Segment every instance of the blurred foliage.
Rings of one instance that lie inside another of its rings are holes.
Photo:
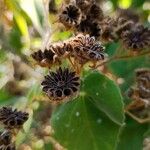
[[[81,94],[75,100],[61,106],[52,114],[53,107],[44,96],[41,90],[40,84],[43,76],[47,71],[35,66],[30,58],[30,54],[37,49],[45,47],[48,42],[57,41],[66,39],[72,35],[72,31],[66,31],[57,21],[57,14],[48,14],[47,8],[48,4],[48,0],[0,0],[0,84],[0,106],[11,105],[19,109],[23,109],[29,112],[30,117],[24,126],[24,130],[18,134],[16,143],[19,150],[50,150],[61,149],[59,143],[71,150],[96,150],[100,149],[109,150],[142,150],[142,145],[145,134],[146,137],[150,136],[150,127],[147,125],[142,125],[128,118],[126,119],[126,123],[123,125],[124,117],[122,98],[126,104],[127,99],[125,93],[134,80],[134,69],[141,67],[150,67],[150,58],[144,56],[120,60],[116,60],[110,63],[106,66],[109,74],[114,74],[110,78],[121,79],[123,82],[119,84],[120,90],[116,84],[107,77],[101,74],[99,75],[92,73],[86,77]],[[104,7],[108,8],[112,14],[118,8],[131,8],[136,10],[140,14],[142,23],[143,21],[148,27],[150,23],[150,4],[149,0],[100,0]],[[106,50],[110,57],[115,53],[117,48],[119,47],[119,43],[112,43],[106,46]],[[100,88],[102,96],[100,101],[98,95],[94,95],[95,90],[99,90]],[[62,5],[62,0],[56,0],[56,7],[60,8]],[[56,131],[53,138],[52,136],[53,130],[50,123]],[[97,82],[105,84],[106,87],[103,89],[102,85],[97,84]],[[107,95],[107,91],[112,93]],[[94,83],[98,86],[93,87]],[[110,100],[114,98],[114,102]],[[101,116],[100,120],[96,120]],[[89,95],[84,94],[89,92]],[[50,40],[46,41],[48,37]],[[92,98],[94,101],[90,102]],[[52,115],[52,118],[50,122],[51,115]],[[70,115],[68,120],[68,114]],[[123,98],[121,95],[122,91]]]

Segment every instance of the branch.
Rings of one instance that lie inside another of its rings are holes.
[[[134,58],[137,57],[143,56],[147,54],[148,56],[150,53],[150,51],[145,51],[147,52],[144,52],[134,56],[135,55],[131,55],[119,56],[114,56],[109,59],[106,61],[96,66],[96,68],[97,68],[104,65],[113,61],[126,59],[134,57]]]

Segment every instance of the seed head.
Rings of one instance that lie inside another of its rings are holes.
[[[125,31],[122,35],[122,39],[123,43],[127,49],[129,49],[135,51],[140,51],[149,47],[150,45],[150,29],[146,27],[145,27],[142,25],[136,24],[138,25],[132,26],[134,27],[130,30]]]
[[[90,36],[94,36],[95,38],[99,38],[101,34],[101,28],[97,21],[93,22],[93,20],[91,20],[88,18],[86,19],[81,21],[79,25],[77,26],[77,30],[82,33],[85,34],[89,34]]]
[[[60,68],[54,72],[49,72],[49,75],[45,76],[45,78],[43,82],[41,83],[43,87],[43,91],[47,94],[49,98],[56,102],[63,100],[68,97],[72,96],[78,91],[80,83],[79,82],[79,78],[80,77],[76,76],[76,73],[71,71],[68,68],[64,69]]]
[[[76,0],[76,5],[83,11],[85,11],[90,8],[93,3],[95,3],[95,0]]]
[[[114,33],[114,29],[116,25],[116,21],[112,18],[107,16],[108,17],[106,17],[100,22],[101,30],[101,39],[106,42],[111,42],[116,40],[117,38],[117,37]]]
[[[87,14],[87,18],[93,21],[97,20],[100,21],[102,20],[104,16],[103,17],[103,12],[101,8],[100,9],[99,5],[95,4],[93,4]]]
[[[65,7],[59,16],[59,20],[65,27],[70,28],[74,27],[78,25],[81,19],[81,13],[79,8],[74,5],[69,5]]]
[[[89,61],[96,61],[103,60],[105,57],[104,48],[101,44],[96,42],[94,37],[90,37],[89,35],[85,35],[85,36],[81,34],[77,36],[76,36],[73,41],[74,45],[74,56],[79,62],[80,64],[85,63]]]
[[[133,21],[122,18],[117,18],[116,20],[116,24],[114,24],[114,29],[113,30],[114,34],[116,34],[116,38],[117,36],[119,40],[120,39],[122,34],[126,31],[130,31],[133,26],[134,26],[134,22]]]
[[[14,109],[14,110],[10,107],[2,107],[0,110],[0,121],[4,126],[6,129],[14,129],[14,128],[18,129],[22,127],[22,126],[28,119],[29,114],[25,112],[19,111],[16,110],[18,109]]]
[[[40,49],[39,51],[35,52],[32,54],[31,55],[32,57],[38,64],[39,65],[42,67],[50,67],[55,63],[58,61],[55,59],[54,58],[55,54],[52,50],[46,49],[42,52]]]

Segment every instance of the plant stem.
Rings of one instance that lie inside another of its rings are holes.
[[[144,52],[134,56],[135,55],[131,55],[119,56],[114,56],[109,59],[106,61],[96,66],[96,68],[97,68],[104,65],[113,61],[118,60],[126,59],[134,57],[134,58],[137,57],[143,56],[147,54],[147,55],[150,54],[150,51],[145,51],[147,52]]]

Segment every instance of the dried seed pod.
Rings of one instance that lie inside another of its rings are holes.
[[[108,17],[106,17],[101,21],[99,25],[101,26],[101,39],[106,42],[111,42],[117,40],[117,37],[114,33],[114,29],[116,25],[116,21],[112,18],[107,16]]]
[[[77,28],[77,31],[87,34],[91,33],[90,32],[91,21],[88,19],[83,19],[80,23],[76,28]]]
[[[57,43],[49,46],[49,50],[50,48],[52,52],[53,51],[57,57],[61,59],[62,58],[68,54],[73,51],[73,49],[72,45],[68,42],[63,42],[65,43]]]
[[[2,107],[0,110],[0,122],[3,124],[6,129],[12,129],[16,128],[18,129],[22,127],[22,126],[28,119],[29,114],[25,112],[19,111],[16,110],[18,109],[14,109],[14,110],[10,107]]]
[[[12,141],[12,133],[10,131],[6,130],[4,130],[0,135],[0,145],[9,145]]]
[[[69,5],[64,8],[59,16],[59,20],[65,27],[69,28],[73,28],[79,24],[81,19],[81,13],[79,8],[74,5]]]
[[[42,67],[50,67],[56,63],[60,62],[59,61],[56,56],[54,52],[53,51],[49,49],[45,49],[43,53],[41,50],[40,50],[36,52],[35,52],[32,54],[31,55],[32,57],[38,64],[39,65]]]
[[[99,22],[94,22],[91,24],[90,31],[89,35],[92,36],[94,36],[97,40],[101,35],[101,28],[99,24],[97,23]]]
[[[149,99],[149,105],[150,103],[150,69],[146,68],[144,68],[136,70],[136,77],[137,87],[139,90],[139,95],[140,97],[145,99]]]
[[[76,0],[76,4],[82,11],[86,12],[88,8],[89,9],[93,3],[95,3],[95,0]]]
[[[116,38],[117,36],[119,40],[120,39],[123,32],[128,31],[134,26],[134,22],[133,21],[122,18],[117,18],[116,21],[116,25],[114,25],[114,30],[113,31],[115,35],[116,33]]]
[[[121,37],[122,39],[122,41],[126,48],[134,51],[140,51],[145,49],[149,47],[150,45],[150,29],[146,27],[145,27],[142,25],[137,24],[130,30],[126,30],[128,31],[123,32]]]
[[[94,21],[96,20],[101,21],[103,18],[104,17],[102,9],[98,6],[100,5],[94,4],[93,4],[87,14],[87,18]]]
[[[45,78],[43,82],[41,83],[43,86],[43,90],[47,95],[53,102],[60,102],[60,101],[65,99],[71,96],[72,96],[78,91],[80,83],[79,82],[79,78],[80,77],[76,76],[76,73],[71,71],[68,68],[64,69],[60,68],[54,72],[50,72],[49,75],[45,76]]]
[[[90,35],[85,35],[85,36],[81,34],[77,36],[76,36],[73,41],[74,49],[74,56],[79,62],[80,63],[82,64],[87,62],[90,61],[96,61],[103,60],[105,57],[104,48],[100,43],[96,43],[95,38],[93,37],[88,36]]]
[[[97,21],[94,22],[91,20],[87,18],[87,19],[81,21],[79,25],[77,26],[77,30],[78,32],[82,32],[84,34],[89,34],[90,36],[94,36],[95,38],[99,38],[101,35],[101,28]]]
[[[117,18],[123,18],[129,21],[133,21],[135,23],[139,22],[139,16],[134,10],[129,8],[127,9],[120,9],[120,7],[117,11]]]

